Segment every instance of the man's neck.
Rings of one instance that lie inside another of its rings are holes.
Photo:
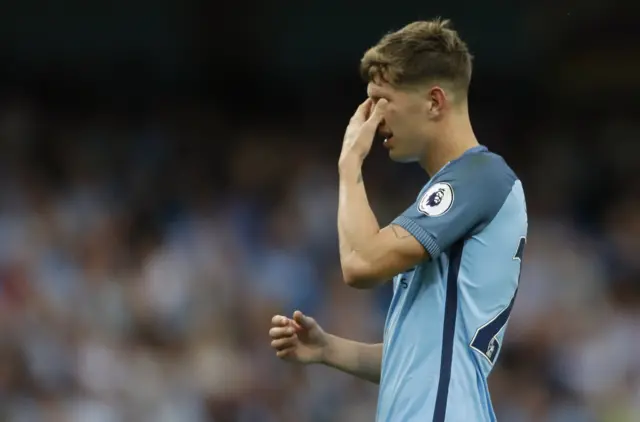
[[[426,149],[423,159],[420,160],[420,164],[431,177],[435,174],[449,162],[461,157],[468,150],[479,145],[472,128],[467,113],[455,117],[447,122],[443,122],[442,130],[439,136],[431,141]]]

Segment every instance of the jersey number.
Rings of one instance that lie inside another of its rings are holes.
[[[508,306],[489,322],[479,328],[476,332],[471,342],[470,346],[488,359],[492,365],[500,351],[500,344],[497,338],[500,332],[506,324],[509,318],[517,293],[517,288]],[[512,260],[519,260],[521,266],[526,241],[526,237],[521,237],[515,254]],[[519,285],[520,273],[517,280]]]

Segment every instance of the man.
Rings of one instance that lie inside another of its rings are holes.
[[[415,22],[385,37],[363,56],[361,70],[368,83],[368,99],[358,108],[347,127],[339,163],[340,179],[338,221],[340,256],[345,283],[356,288],[373,288],[393,277],[394,293],[386,321],[383,344],[367,345],[325,334],[314,320],[297,311],[291,319],[275,315],[270,333],[278,357],[305,363],[319,362],[380,384],[377,422],[435,421],[480,422],[495,420],[486,380],[497,358],[517,290],[527,230],[527,214],[522,184],[503,159],[477,143],[468,115],[467,94],[471,76],[471,57],[465,44],[446,21]],[[371,147],[376,130],[385,137],[384,145],[394,161],[419,163],[431,177],[413,204],[387,227],[380,228],[368,202],[360,168]]]

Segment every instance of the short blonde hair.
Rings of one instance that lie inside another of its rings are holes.
[[[382,80],[398,87],[421,84],[436,81],[442,83],[448,83],[454,90],[466,93],[468,91],[472,70],[472,57],[465,42],[461,40],[457,32],[451,28],[449,20],[443,20],[438,18],[430,21],[420,21],[414,22],[395,32],[387,34],[374,46],[365,53],[361,61],[360,68],[361,75],[365,81]]]

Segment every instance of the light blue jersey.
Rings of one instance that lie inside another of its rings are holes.
[[[391,223],[407,229],[425,248],[432,258],[393,279],[394,293],[386,321],[377,422],[487,422],[496,420],[487,385],[487,378],[499,354],[505,330],[517,291],[522,257],[527,233],[527,214],[522,184],[502,158],[483,147],[475,147],[445,166],[425,186],[415,203]]]

